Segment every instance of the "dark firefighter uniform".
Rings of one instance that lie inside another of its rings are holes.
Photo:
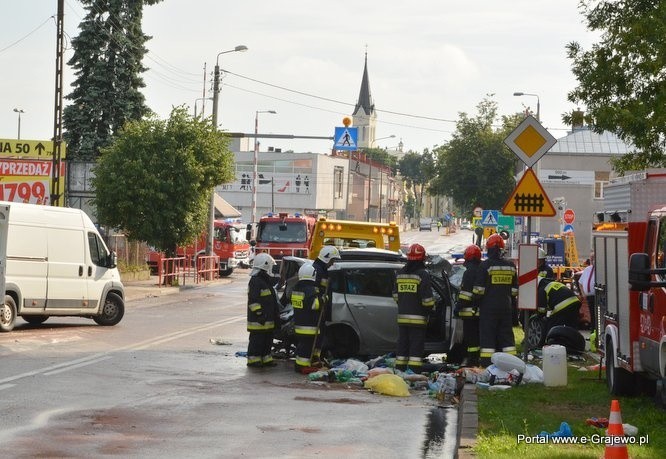
[[[578,324],[578,319],[581,302],[574,292],[565,285],[557,281],[545,278],[539,281],[537,297],[537,312],[547,315],[546,328],[546,332],[556,325],[565,325],[577,328]]]
[[[464,262],[465,271],[462,278],[461,286],[456,307],[457,314],[463,321],[463,344],[467,353],[467,365],[476,367],[479,363],[480,344],[479,337],[479,313],[478,300],[473,294],[473,288],[477,278],[481,260],[471,259]]]
[[[396,281],[393,292],[393,296],[398,305],[398,323],[399,333],[395,365],[397,369],[404,371],[408,367],[417,373],[422,366],[428,317],[435,304],[430,277],[422,261],[408,261],[396,276]]]
[[[273,339],[273,335],[278,315],[278,300],[269,275],[265,271],[261,270],[251,276],[248,287],[247,331],[249,332],[249,339],[247,361],[247,366],[271,366],[275,364],[272,359],[271,350]]]
[[[499,351],[515,355],[516,351],[512,320],[513,306],[518,293],[517,274],[515,265],[510,261],[501,258],[499,247],[487,249],[489,258],[481,262],[474,287],[473,292],[479,299],[480,317],[480,365],[489,366],[492,353]]]
[[[297,340],[295,366],[296,372],[313,366],[312,358],[315,350],[319,350],[321,346],[318,342],[321,335],[318,328],[319,318],[323,305],[320,299],[319,293],[314,281],[304,280],[299,280],[291,294],[291,303],[294,310],[294,324]]]

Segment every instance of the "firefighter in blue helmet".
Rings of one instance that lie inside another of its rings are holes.
[[[397,369],[404,371],[408,368],[417,373],[422,369],[428,318],[435,305],[430,275],[425,268],[426,251],[424,247],[419,244],[412,244],[409,248],[407,255],[408,260],[404,267],[398,272],[393,290],[393,296],[398,304],[398,328],[399,332],[395,364]]]
[[[312,264],[306,263],[298,271],[299,280],[291,293],[290,301],[294,310],[294,326],[297,339],[295,366],[295,371],[305,374],[315,371],[316,362],[312,362],[314,349],[321,349],[319,327],[320,317],[324,306],[318,290],[315,285],[316,277],[316,271]]]
[[[465,365],[470,366],[478,366],[480,349],[479,344],[479,315],[478,298],[474,297],[473,290],[480,266],[482,255],[480,248],[475,245],[469,245],[464,252],[464,263],[465,271],[463,275],[459,294],[455,309],[456,314],[463,320],[463,345],[467,352]]]
[[[249,334],[249,339],[247,355],[247,367],[253,367],[272,366],[276,365],[272,358],[271,351],[273,340],[273,335],[279,312],[278,298],[273,286],[271,274],[276,261],[267,253],[259,253],[254,259],[248,287],[247,318],[247,330]]]
[[[515,355],[516,351],[515,340],[513,333],[512,314],[518,293],[517,272],[514,263],[503,258],[502,253],[505,245],[502,237],[498,234],[492,234],[486,242],[487,259],[481,262],[473,290],[474,295],[479,299],[480,315],[480,364],[487,367],[490,363],[492,354],[499,351]]]

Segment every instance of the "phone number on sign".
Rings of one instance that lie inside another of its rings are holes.
[[[16,182],[4,183],[0,182],[0,200],[14,202],[34,203],[41,204],[45,203],[48,182],[44,181],[36,181],[34,182]]]

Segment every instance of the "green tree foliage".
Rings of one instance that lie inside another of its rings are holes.
[[[210,122],[189,116],[184,107],[176,107],[168,120],[151,119],[127,122],[111,146],[103,149],[96,166],[93,183],[96,193],[94,200],[100,224],[123,230],[130,239],[145,241],[160,250],[170,252],[178,246],[192,242],[205,229],[209,214],[210,197],[215,186],[231,181],[234,177],[232,153],[228,150],[228,137],[223,133],[216,131]]]
[[[474,207],[479,205],[487,209],[501,209],[515,186],[514,176],[517,165],[517,158],[504,144],[504,140],[515,126],[522,120],[523,115],[519,114],[509,117],[502,117],[502,125],[499,129],[494,126],[497,116],[497,103],[489,99],[485,99],[477,105],[478,114],[472,118],[465,113],[459,113],[460,120],[456,123],[456,131],[448,143],[436,149],[436,177],[431,183],[430,190],[435,193],[452,197],[455,204],[466,216],[471,214]]]
[[[620,172],[633,169],[642,169],[652,166],[666,166],[664,154],[664,144],[666,133],[666,27],[666,2],[659,0],[613,1],[585,0],[580,2],[581,11],[586,18],[588,29],[601,32],[601,40],[585,52],[577,41],[567,45],[568,56],[572,61],[572,70],[578,81],[578,86],[568,94],[568,100],[576,104],[583,103],[594,121],[593,127],[598,133],[606,130],[616,133],[621,139],[635,146],[638,151],[622,158],[613,165]],[[564,122],[568,122],[568,116],[563,115]]]
[[[140,63],[147,51],[144,45],[150,37],[142,33],[141,24],[143,6],[157,3],[162,0],[80,0],[88,12],[80,25],[80,34],[72,40],[73,56],[68,63],[74,69],[76,77],[73,86],[73,91],[65,97],[70,103],[63,112],[64,137],[68,144],[70,159],[94,159],[98,156],[100,149],[110,144],[113,136],[128,120],[139,120],[149,112],[140,89],[145,86],[140,74],[147,69]]]
[[[426,148],[421,155],[410,151],[399,160],[398,165],[401,174],[404,178],[406,182],[406,188],[413,191],[415,200],[415,205],[414,209],[416,214],[412,216],[416,218],[420,217],[420,210],[422,209],[423,197],[426,191],[427,185],[434,177],[435,172],[433,154]]]

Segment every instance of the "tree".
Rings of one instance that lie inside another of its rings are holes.
[[[98,219],[101,224],[122,230],[130,239],[144,241],[162,251],[173,252],[177,246],[190,243],[205,230],[210,208],[210,197],[215,186],[231,181],[234,177],[233,166],[233,155],[228,151],[228,137],[214,128],[209,121],[191,117],[184,107],[176,107],[166,121],[153,118],[145,120],[128,122],[110,147],[103,149],[96,166],[93,183],[96,193],[94,200]]]
[[[157,3],[162,0],[80,0],[88,12],[80,25],[80,34],[72,40],[73,56],[68,63],[75,71],[74,90],[64,98],[72,102],[63,110],[64,137],[68,144],[70,159],[94,159],[98,156],[100,149],[110,144],[113,136],[128,120],[139,120],[149,113],[144,97],[140,91],[145,85],[140,75],[146,69],[141,62],[147,51],[144,45],[150,37],[142,33],[141,26],[143,6]]]
[[[568,100],[576,104],[583,103],[594,121],[593,128],[596,132],[610,131],[615,133],[626,142],[635,146],[637,151],[623,157],[614,163],[614,168],[620,172],[657,166],[666,166],[664,147],[666,132],[666,42],[666,2],[658,0],[623,1],[586,1],[581,1],[581,10],[587,21],[588,29],[602,32],[601,40],[585,52],[577,41],[567,45],[568,58],[572,60],[572,70],[578,81],[578,86],[568,94]],[[563,119],[567,124],[571,118],[564,114]]]
[[[427,185],[434,176],[434,162],[432,153],[426,148],[421,155],[414,152],[409,152],[403,156],[398,163],[401,175],[405,178],[407,189],[413,189],[415,200],[415,213],[414,217],[419,218]]]
[[[514,174],[516,170],[517,159],[504,144],[504,140],[522,119],[523,115],[519,114],[510,117],[502,116],[502,125],[499,129],[494,126],[497,116],[497,103],[487,98],[477,105],[478,113],[475,117],[470,117],[465,113],[460,113],[460,118],[456,125],[456,131],[449,142],[436,149],[436,177],[431,184],[432,192],[453,198],[454,205],[462,210],[465,215],[471,215],[473,209],[477,204],[487,209],[501,209],[515,186]]]

